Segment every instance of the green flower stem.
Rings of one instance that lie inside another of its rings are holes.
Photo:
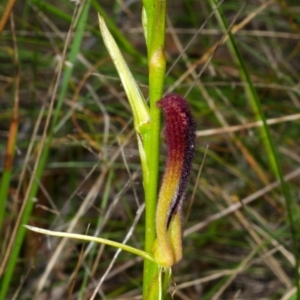
[[[154,241],[156,237],[155,222],[157,194],[158,169],[160,142],[160,111],[155,104],[162,98],[166,64],[164,51],[165,33],[165,7],[166,1],[161,1],[152,2],[151,7],[155,6],[155,10],[150,13],[144,8],[143,22],[148,49],[149,77],[149,85],[150,111],[147,105],[116,43],[106,26],[103,18],[99,14],[99,22],[103,40],[118,72],[131,107],[134,119],[134,126],[137,134],[140,156],[142,164],[143,176],[143,182],[145,191],[146,211],[146,217],[145,252],[152,253]],[[158,265],[152,261],[145,260],[143,289],[144,299],[148,293],[150,285],[154,283],[158,272]],[[155,39],[148,39],[150,32],[155,32]],[[156,24],[150,30],[148,24]],[[156,295],[161,294],[158,290]],[[147,20],[152,20],[150,23]]]
[[[150,134],[145,137],[144,142],[145,151],[147,159],[149,174],[149,178],[145,190],[146,207],[145,236],[145,252],[152,252],[154,241],[156,237],[155,226],[155,221],[157,197],[158,175],[160,140],[160,111],[156,106],[157,101],[162,98],[166,64],[164,52],[165,36],[166,4],[166,0],[145,0],[143,1],[147,22],[145,36],[147,36],[148,59],[149,69],[149,87],[150,109]],[[158,273],[158,265],[145,259],[144,265],[143,298],[146,299],[151,284]]]

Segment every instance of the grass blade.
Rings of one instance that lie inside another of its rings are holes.
[[[27,224],[30,217],[34,202],[32,199],[34,199],[39,187],[39,182],[45,167],[50,147],[51,142],[60,111],[64,100],[71,77],[73,68],[67,67],[64,73],[61,90],[60,91],[51,126],[44,145],[41,145],[40,152],[41,156],[37,158],[36,164],[24,202],[23,209],[15,227],[14,233],[16,231],[15,239],[12,238],[9,248],[12,251],[7,251],[9,255],[4,276],[1,283],[0,299],[4,300],[9,286],[25,235],[26,229],[19,225]],[[79,52],[82,39],[87,20],[89,9],[90,0],[87,0],[79,10],[80,16],[77,25],[75,35],[68,60],[72,65],[75,64],[76,58]],[[53,96],[51,104],[53,106],[57,88],[60,78],[60,74],[59,72],[56,88],[53,92]],[[50,120],[52,107],[51,106],[48,115],[48,123]],[[2,265],[2,270],[5,266],[6,260],[8,258],[5,258]],[[64,53],[66,52],[68,42],[66,42]],[[47,126],[45,126],[44,136],[47,132]],[[11,246],[14,242],[14,247]]]
[[[297,230],[293,212],[293,201],[291,197],[290,191],[284,178],[277,151],[270,133],[269,127],[267,123],[255,88],[252,82],[251,78],[233,35],[229,29],[228,48],[233,58],[239,69],[242,80],[246,83],[245,88],[246,94],[251,104],[253,110],[256,116],[257,120],[262,121],[263,125],[261,128],[261,134],[267,153],[271,167],[276,176],[279,180],[285,200],[289,221],[294,253],[296,254],[298,250],[297,241]],[[228,24],[220,6],[217,10],[217,17],[220,27],[224,30],[228,30]],[[295,254],[295,273],[298,299],[300,299],[299,262]],[[217,4],[216,0],[209,0],[214,10]]]

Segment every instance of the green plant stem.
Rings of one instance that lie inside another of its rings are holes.
[[[145,188],[146,209],[145,234],[145,252],[152,252],[153,244],[156,237],[155,226],[155,218],[157,198],[159,156],[160,148],[160,111],[156,106],[157,101],[162,98],[166,63],[164,52],[165,34],[166,4],[166,0],[144,0],[143,2],[147,18],[147,42],[148,54],[149,76],[150,119],[150,134],[145,136],[144,143],[149,173],[149,179]],[[143,297],[145,300],[150,286],[158,272],[158,265],[145,259],[144,264]]]

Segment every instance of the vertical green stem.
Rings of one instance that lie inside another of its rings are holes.
[[[166,4],[166,0],[144,0],[143,2],[147,18],[147,41],[148,53],[149,75],[150,120],[150,134],[145,138],[144,142],[145,150],[147,158],[149,174],[149,179],[145,188],[146,212],[145,251],[152,252],[153,244],[156,236],[155,229],[155,217],[157,197],[158,173],[160,142],[160,111],[156,106],[157,101],[162,98],[166,64],[164,51],[165,37]],[[143,298],[145,299],[150,286],[158,272],[158,265],[145,260],[144,265]]]

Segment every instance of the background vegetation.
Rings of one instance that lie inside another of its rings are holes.
[[[1,299],[141,299],[143,260],[109,247],[47,237],[26,231],[20,224],[29,224],[54,230],[86,233],[119,241],[129,238],[127,243],[142,250],[144,241],[143,193],[140,162],[130,108],[114,67],[100,37],[97,12],[103,14],[144,94],[148,96],[148,76],[146,50],[141,23],[141,1],[87,1],[83,7],[68,1],[49,1],[32,0],[17,2],[13,9],[13,17],[8,20],[0,38],[0,151],[1,155],[0,222],[1,227],[0,250]],[[222,1],[220,7],[233,34],[232,39],[228,39],[227,30],[219,12],[214,9],[213,1],[179,0],[168,2],[166,47],[167,63],[166,92],[174,91],[187,97],[197,122],[197,150],[184,209],[185,222],[184,259],[173,268],[175,299],[298,299],[295,266],[299,256],[298,246],[300,222],[299,199],[300,150],[299,139],[300,98],[299,82],[300,60],[300,6],[298,1]],[[254,98],[257,94],[276,151],[272,150]],[[287,183],[284,190],[279,185],[280,172],[276,166],[276,154]],[[1,16],[11,1],[7,0],[0,3]],[[161,172],[164,167],[165,149],[163,144],[161,152]],[[59,75],[59,63],[65,58],[63,72]],[[256,93],[249,90],[252,83]]]

